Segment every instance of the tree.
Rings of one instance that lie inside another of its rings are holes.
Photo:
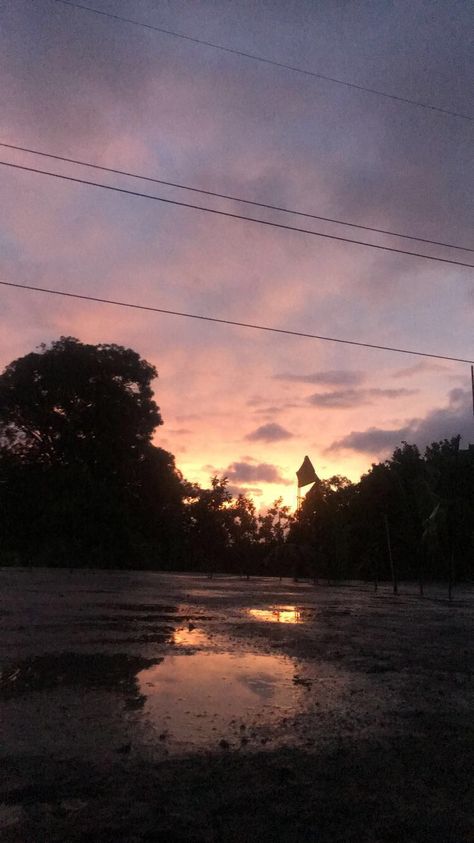
[[[132,350],[116,345],[89,345],[69,336],[59,340],[9,364],[0,378],[0,490],[4,501],[3,509],[8,526],[8,549],[24,561],[52,564],[90,564],[133,565],[172,550],[172,529],[177,533],[183,493],[182,478],[175,469],[173,456],[153,445],[151,439],[155,428],[163,423],[160,411],[153,398],[151,382],[157,375],[155,368]]]
[[[0,446],[24,461],[52,465],[81,464],[96,472],[116,472],[127,459],[141,456],[156,427],[162,424],[161,414],[152,396],[151,380],[157,376],[156,369],[132,350],[116,345],[86,345],[71,337],[62,337],[49,347],[42,345],[39,352],[33,352],[9,364],[0,378]]]
[[[355,488],[347,478],[336,475],[326,480],[318,480],[307,494],[290,530],[289,541],[301,545],[313,547],[313,554],[311,575],[315,577],[325,575],[328,579],[345,577],[350,573],[351,550],[350,534],[351,530],[351,522],[348,514]]]
[[[230,543],[230,551],[232,566],[237,573],[244,574],[249,578],[250,574],[255,572],[258,555],[257,551],[258,525],[256,514],[256,508],[253,500],[241,492],[227,509],[227,526]]]
[[[284,542],[293,520],[289,506],[283,504],[283,499],[281,496],[276,499],[271,507],[269,507],[266,513],[259,516],[258,520],[259,524],[259,539],[266,544],[269,550],[274,546]]]
[[[192,561],[192,566],[208,571],[211,575],[217,568],[225,565],[224,561],[229,547],[228,518],[227,512],[232,496],[227,487],[228,481],[227,477],[219,478],[215,475],[211,479],[211,489],[203,489],[196,485],[191,493],[187,509],[189,542]]]

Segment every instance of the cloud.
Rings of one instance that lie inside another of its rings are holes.
[[[252,410],[252,414],[256,416],[260,416],[274,418],[278,415],[290,409],[305,409],[305,404],[302,402],[298,403],[294,402],[286,402],[282,401],[279,405],[273,405],[265,406]]]
[[[228,466],[224,473],[232,483],[265,483],[285,485],[291,485],[291,481],[284,478],[277,466],[266,463],[257,464],[240,461],[241,462],[235,462]]]
[[[227,488],[234,498],[237,498],[239,494],[247,495],[251,495],[253,497],[261,497],[263,493],[259,487],[243,487],[231,484],[228,484]]]
[[[354,431],[338,440],[334,441],[325,452],[336,452],[346,450],[378,456],[388,455],[403,441],[407,441],[417,444],[421,450],[432,442],[460,434],[464,448],[474,437],[472,415],[471,392],[457,388],[450,391],[447,406],[431,410],[424,418],[409,420],[403,426],[393,429],[384,429],[373,426],[363,431]]]
[[[397,399],[395,398],[406,397],[416,394],[419,390],[412,390],[404,388],[396,389],[390,389],[372,388],[364,390],[349,389],[345,390],[335,390],[331,392],[323,393],[315,393],[307,398],[308,401],[315,406],[335,408],[349,408],[367,404],[373,403],[373,399],[380,398]]]
[[[288,431],[280,425],[276,423],[269,423],[260,426],[255,430],[248,434],[245,438],[250,441],[254,441],[275,442],[288,439],[293,437],[292,433]]]
[[[375,427],[371,427],[364,431],[354,431],[339,440],[334,441],[326,450],[328,453],[343,450],[348,450],[375,455],[379,455],[391,451],[405,439],[410,435],[411,429],[410,427],[395,429],[383,429]]]
[[[306,374],[300,374],[288,372],[275,374],[273,379],[291,382],[331,385],[335,386],[340,385],[352,386],[359,384],[366,378],[363,372],[355,370],[327,370]]]
[[[413,365],[405,368],[400,369],[392,373],[392,377],[396,379],[410,377],[426,371],[445,371],[448,369],[445,365],[426,360],[427,361],[420,361]]]

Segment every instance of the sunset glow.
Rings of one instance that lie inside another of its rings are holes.
[[[132,27],[55,4],[48,8],[18,0],[4,10],[2,53],[6,86],[1,117],[0,139],[172,181],[445,242],[469,245],[468,132],[462,122],[412,106],[408,118],[395,103]],[[173,453],[185,478],[207,486],[212,475],[227,476],[232,492],[246,491],[261,509],[280,496],[293,508],[296,500],[295,471],[307,453],[321,478],[342,474],[354,480],[404,440],[424,444],[460,432],[466,444],[473,435],[468,366],[143,312],[1,288],[0,359],[1,366],[62,335],[132,347],[158,368],[155,395],[164,419],[153,441]],[[473,291],[470,270],[221,217],[2,167],[0,278],[217,317],[448,355],[472,356]],[[326,4],[298,3],[289,26],[287,3],[273,3],[270,26],[266,4],[210,5],[181,2],[160,8],[139,0],[133,4],[136,18],[208,39],[344,76],[417,99],[433,98],[463,111],[461,75],[469,28],[462,14],[430,17],[419,3],[407,5],[402,16],[389,4]],[[467,258],[465,253],[356,230],[212,198],[3,149],[4,160],[216,208],[435,255]],[[128,2],[102,0],[102,8],[126,15]],[[404,43],[404,62],[392,44]]]

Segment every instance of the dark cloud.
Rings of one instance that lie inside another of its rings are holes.
[[[447,369],[446,365],[427,360],[420,361],[411,366],[397,370],[391,376],[396,379],[410,377],[428,371],[446,371]]]
[[[261,482],[275,484],[291,485],[291,481],[285,479],[277,466],[265,463],[250,463],[241,461],[232,463],[224,472],[231,482],[238,483],[257,483]]]
[[[298,409],[305,408],[305,404],[302,402],[298,403],[294,402],[282,402],[278,405],[263,406],[252,411],[253,415],[273,418],[281,413],[290,409]]]
[[[472,418],[472,401],[471,392],[457,388],[450,391],[447,406],[430,411],[424,418],[410,420],[403,426],[393,429],[386,429],[371,427],[363,431],[353,431],[341,439],[335,441],[328,447],[327,452],[335,452],[343,450],[348,450],[378,456],[389,456],[392,450],[405,440],[416,444],[422,449],[431,442],[461,434],[464,447],[474,439],[474,434]]]
[[[402,428],[394,429],[384,429],[371,427],[364,431],[354,431],[341,439],[335,441],[327,448],[327,452],[333,452],[343,450],[348,450],[375,455],[388,454],[403,440],[407,438],[411,432],[410,426]]]
[[[34,131],[41,137],[60,142],[99,144],[105,134],[111,132],[125,109],[129,120],[140,119],[141,110],[146,108],[152,93],[153,83],[152,68],[156,62],[152,42],[144,43],[143,37],[130,26],[125,38],[105,23],[77,10],[51,6],[42,8],[21,3],[11,4],[5,15],[4,56],[9,73],[10,89],[10,117],[17,131]]]
[[[358,385],[364,380],[365,376],[363,372],[354,370],[327,370],[306,374],[300,374],[288,372],[286,373],[279,373],[273,376],[274,379],[292,382],[296,382],[314,384],[320,384],[336,386],[341,385],[351,386]]]
[[[275,442],[288,439],[293,437],[292,433],[288,431],[280,425],[276,423],[269,423],[260,426],[255,430],[249,433],[245,438],[250,441],[254,441]]]
[[[357,390],[356,389],[336,390],[326,393],[316,393],[308,397],[308,401],[315,406],[333,408],[350,408],[366,404],[373,403],[373,399],[381,398],[396,399],[402,397],[407,397],[416,394],[419,390],[412,390],[404,388],[396,389],[389,389],[374,388]]]

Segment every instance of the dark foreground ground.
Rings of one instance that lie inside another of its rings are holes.
[[[0,841],[7,843],[99,841],[275,841],[447,843],[474,843],[473,593],[465,588],[449,605],[442,590],[432,587],[423,601],[406,585],[397,599],[384,588],[376,596],[363,584],[331,587],[285,582],[142,573],[0,569]]]

